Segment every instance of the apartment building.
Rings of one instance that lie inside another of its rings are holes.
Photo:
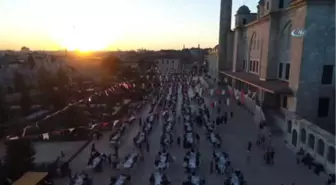
[[[208,66],[208,74],[213,80],[217,81],[218,79],[218,59],[219,61],[218,54],[218,45],[213,48],[209,50],[207,56],[206,55]]]
[[[335,167],[335,141],[334,137],[335,125],[335,63],[335,0],[260,0],[258,4],[258,12],[252,13],[247,6],[241,6],[237,11],[235,17],[235,27],[233,31],[233,45],[228,47],[226,43],[220,43],[219,49],[224,50],[227,56],[221,57],[219,63],[230,68],[220,68],[220,78],[228,83],[237,91],[244,91],[247,95],[255,94],[254,99],[250,101],[261,108],[265,114],[272,115],[276,123],[283,131],[290,147],[296,150],[302,148],[323,164],[332,172]],[[228,0],[222,0],[222,9],[226,9],[233,3]],[[299,36],[291,33],[300,29],[305,31],[304,35]],[[228,15],[221,15],[221,22],[225,21]],[[233,47],[233,52],[227,52],[229,47]],[[231,56],[233,60],[226,60]],[[230,37],[229,33],[224,37]],[[221,25],[222,30],[226,27]]]
[[[164,55],[157,58],[159,59],[156,60],[157,64],[157,68],[160,73],[163,74],[177,73],[180,72],[181,68],[180,66],[181,64],[181,58],[178,56],[168,55]]]

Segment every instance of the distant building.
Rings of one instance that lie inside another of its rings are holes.
[[[206,57],[206,61],[208,64],[208,74],[213,80],[217,81],[218,79],[218,45],[213,48],[214,49],[209,50],[207,55]]]
[[[156,60],[157,64],[158,71],[162,74],[167,74],[176,73],[180,72],[181,66],[180,68],[181,62],[181,58],[177,56],[163,55],[165,56],[161,56]]]
[[[74,73],[74,69],[70,66],[66,62],[64,57],[58,57],[50,55],[40,52],[35,52],[27,54],[25,53],[23,54],[19,52],[14,52],[16,53],[6,54],[2,57],[0,57],[0,84],[7,93],[11,93],[15,92],[14,81],[14,77],[17,72],[23,75],[26,83],[28,85],[34,86],[37,85],[39,73],[42,69],[46,71],[50,75],[54,75],[61,69],[65,71],[69,75]]]
[[[26,53],[30,52],[30,49],[27,47],[23,46],[21,49],[21,52],[28,52]]]

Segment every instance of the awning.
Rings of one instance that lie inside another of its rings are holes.
[[[220,71],[220,73],[232,78],[243,82],[255,87],[260,88],[267,92],[275,94],[285,94],[289,95],[292,94],[292,90],[289,88],[288,83],[280,80],[270,80],[264,81],[260,80],[258,76],[256,75],[245,72],[240,72],[224,71]]]
[[[35,185],[42,181],[48,174],[47,172],[26,172],[25,174],[12,184],[15,185]]]
[[[113,123],[113,127],[115,127],[119,122],[119,120],[115,120]]]
[[[134,116],[133,116],[131,116],[128,121],[130,122],[136,119],[135,118]]]

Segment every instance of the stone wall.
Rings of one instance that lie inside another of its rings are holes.
[[[309,29],[303,38],[291,39],[295,43],[300,41],[301,39],[302,45],[298,46],[296,50],[302,50],[302,55],[298,59],[292,58],[292,62],[296,63],[291,70],[291,76],[294,74],[299,75],[295,82],[290,79],[290,84],[297,84],[298,88],[296,92],[297,99],[296,112],[303,117],[311,122],[318,123],[324,123],[326,126],[335,124],[335,107],[334,103],[335,101],[334,97],[335,91],[335,82],[329,85],[322,85],[321,82],[323,71],[323,65],[335,65],[335,2],[332,4],[315,4],[309,5],[306,9],[306,14],[305,25],[301,25],[302,28]],[[322,97],[330,97],[329,116],[321,118],[317,117],[319,98]],[[293,68],[297,64],[298,70]],[[296,17],[300,17],[299,12]],[[299,53],[292,53],[292,55]]]
[[[304,119],[302,119],[296,116],[287,116],[286,120],[278,120],[279,122],[282,121],[280,125],[282,125],[282,130],[284,131],[286,140],[291,149],[296,152],[301,148],[306,152],[307,152],[319,163],[325,166],[327,173],[335,173],[335,136],[331,134],[320,128],[314,124]]]

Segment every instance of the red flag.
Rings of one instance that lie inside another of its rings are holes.
[[[106,127],[110,124],[107,122],[103,122],[102,125],[102,127]]]
[[[216,92],[217,95],[220,95],[221,93],[220,89],[217,89]]]
[[[241,94],[241,103],[244,104],[244,98],[245,100],[244,92],[242,89]]]

